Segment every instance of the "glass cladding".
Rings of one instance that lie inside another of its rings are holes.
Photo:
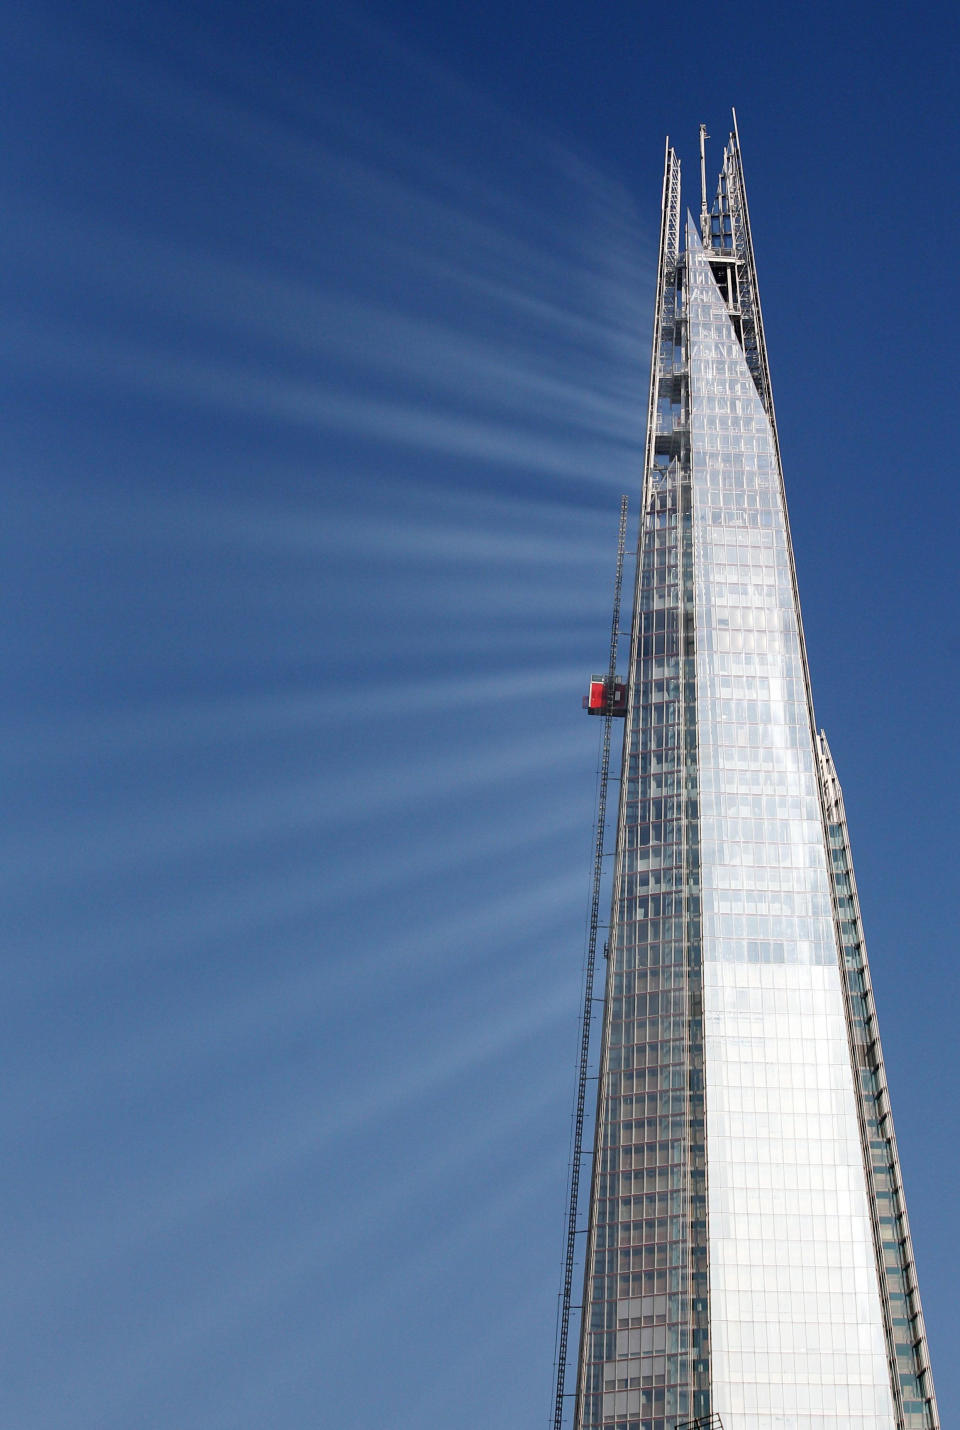
[[[609,958],[576,1423],[580,1430],[670,1430],[708,1407],[706,1220],[696,775],[696,705],[694,684],[692,536],[689,470],[689,406],[677,288],[678,211],[675,235],[661,253],[661,285],[653,380],[651,459],[642,513],[631,659],[631,699],[625,735],[611,951]],[[668,160],[667,219],[680,177]]]
[[[859,1095],[862,1140],[865,1148],[884,1310],[888,1359],[895,1387],[900,1430],[935,1430],[939,1424],[894,1131],[842,795],[825,734],[819,733],[817,744],[827,823],[836,922],[842,951],[848,1023]]]
[[[686,289],[696,661],[700,881],[708,1208],[711,1405],[730,1430],[895,1430],[896,1425],[838,958],[814,747],[809,718],[799,626],[774,434],[700,238],[688,225]]]

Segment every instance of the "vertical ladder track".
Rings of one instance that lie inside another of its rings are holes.
[[[553,1430],[562,1430],[577,1226],[588,1066],[593,1016],[593,991],[603,869],[607,792],[612,738],[614,685],[616,678],[622,581],[629,497],[622,495],[620,507],[616,572],[602,735],[602,746],[590,910],[578,1068],[576,1104],[570,1176],[566,1244],[558,1332]]]

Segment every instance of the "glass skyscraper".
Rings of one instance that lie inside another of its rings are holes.
[[[640,538],[639,543],[575,1409],[575,1430],[673,1430],[683,1422],[722,1423],[724,1430],[940,1430],[840,789],[825,738],[814,722],[736,122],[711,206],[703,183],[700,222],[681,220],[679,162],[667,146]]]

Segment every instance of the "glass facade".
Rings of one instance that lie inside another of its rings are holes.
[[[875,1010],[842,794],[825,735],[820,731],[817,742],[830,856],[836,925],[842,952],[842,970],[868,1175],[875,1244],[878,1250],[888,1358],[902,1430],[926,1430],[936,1423],[936,1407],[898,1155]]]
[[[689,466],[684,457],[688,407],[679,294],[675,284],[679,228],[679,167],[668,166],[662,270],[665,274],[658,324],[663,391],[656,404],[656,436],[646,493],[633,629],[633,694],[627,716],[628,738],[621,788],[616,929],[609,958],[601,1082],[578,1399],[578,1425],[673,1426],[706,1407],[706,1203],[698,935],[699,902],[696,803],[696,713],[692,651],[693,567]]]
[[[686,264],[695,568],[705,1046],[713,1403],[729,1425],[755,1430],[788,1423],[800,1430],[894,1430],[894,1416],[826,860],[817,774],[777,457],[771,426],[697,231],[689,226]]]
[[[815,737],[738,143],[733,134],[712,213],[679,240],[679,163],[668,148],[639,550],[575,1414],[576,1430],[665,1430],[718,1413],[729,1430],[939,1430],[844,822],[824,741]]]

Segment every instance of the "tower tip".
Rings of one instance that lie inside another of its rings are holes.
[[[701,209],[700,224],[702,241],[705,248],[710,246],[710,218],[707,197],[706,162],[705,157],[705,142],[709,137],[705,123],[701,123],[699,127],[700,135],[699,140],[700,152],[701,192]]]

